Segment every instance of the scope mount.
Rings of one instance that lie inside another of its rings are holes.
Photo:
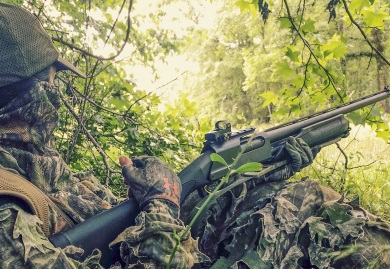
[[[210,132],[206,133],[205,137],[206,141],[205,144],[217,143],[229,140],[230,137],[232,132],[231,131],[231,123],[225,120],[220,120],[215,123],[215,129]]]

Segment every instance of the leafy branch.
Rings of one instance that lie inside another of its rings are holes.
[[[350,20],[358,29],[370,47],[386,64],[390,66],[390,63],[383,55],[372,43],[368,38],[367,36],[360,25],[356,22],[349,10],[348,6],[345,0],[341,0],[344,6],[346,12]]]
[[[219,155],[213,152],[210,157],[213,162],[217,162],[227,167],[228,171],[227,173],[221,180],[214,190],[210,193],[206,199],[202,204],[190,222],[184,230],[177,234],[175,232],[174,237],[176,244],[172,252],[168,263],[166,268],[169,269],[172,263],[175,254],[182,240],[187,234],[193,226],[197,221],[200,216],[207,210],[212,203],[214,197],[217,193],[224,185],[228,184],[230,179],[231,175],[235,174],[239,174],[247,172],[253,172],[258,171],[262,169],[262,165],[260,163],[250,162],[243,165],[236,169],[235,168],[242,155],[250,145],[254,137],[253,134],[248,141],[248,142],[237,155],[230,167],[225,160]]]
[[[108,156],[104,151],[99,144],[84,125],[82,121],[78,116],[76,112],[74,111],[72,107],[66,100],[60,91],[59,90],[59,94],[63,102],[67,108],[71,113],[78,123],[88,138],[102,157],[104,163],[106,167],[106,177],[105,182],[107,186],[110,176],[110,172],[116,172],[116,171],[112,169],[108,161]]]
[[[127,110],[123,113],[118,112],[110,109],[99,104],[95,101],[90,98],[86,95],[82,93],[75,87],[71,85],[64,79],[58,76],[57,78],[62,82],[67,85],[68,89],[73,92],[80,96],[85,101],[89,103],[99,109],[112,115],[117,116],[129,121],[129,122],[135,126],[140,126],[146,129],[151,133],[161,138],[161,134],[153,130],[148,126],[143,123],[133,119],[129,114],[134,105],[138,103],[142,100],[150,96],[152,94],[150,93],[146,94],[132,102]],[[79,124],[83,122],[83,115],[79,116],[78,117],[76,112],[72,109],[72,115],[76,115],[77,117],[76,120],[77,120]],[[71,108],[71,104],[68,104],[70,108]]]
[[[295,26],[294,20],[291,14],[289,6],[287,0],[283,0],[283,1],[285,5],[288,17],[289,22],[290,22],[294,30],[302,41],[304,45],[309,51],[310,55],[312,55],[314,59],[320,68],[324,71],[328,78],[329,83],[330,83],[338,96],[341,102],[344,103],[343,99],[336,86],[334,80],[332,76],[329,72],[320,62],[318,58],[314,53],[309,42],[305,39],[296,25]]]
[[[299,90],[297,94],[293,99],[294,100],[300,96],[303,91],[303,89],[307,87],[306,84],[306,83],[308,80],[307,76],[308,72],[308,67],[309,67],[312,55],[310,53],[309,59],[307,61],[304,65],[305,68],[304,73],[304,77],[302,85]]]
[[[133,4],[133,0],[130,0],[127,12],[127,27],[125,37],[121,46],[114,55],[108,57],[104,57],[96,55],[84,49],[74,45],[74,44],[64,40],[63,38],[58,35],[56,36],[58,37],[53,36],[52,38],[53,40],[58,42],[69,47],[70,48],[80,52],[81,53],[85,56],[88,56],[100,61],[106,61],[113,60],[120,55],[123,51],[128,41],[130,36],[131,24],[131,20],[130,16]],[[116,22],[115,22],[112,27],[106,41],[107,42],[115,26]],[[124,1],[121,8],[122,11],[123,6],[127,0],[124,0]]]

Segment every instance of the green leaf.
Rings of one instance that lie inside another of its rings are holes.
[[[322,48],[324,52],[324,56],[327,58],[346,58],[344,57],[347,52],[346,43],[346,39],[338,35],[332,35],[334,36],[330,39],[328,43],[323,45]]]
[[[256,15],[257,11],[257,5],[256,1],[246,0],[239,0],[234,3],[238,6],[239,6],[241,12],[248,11],[249,11],[253,14],[251,15]]]
[[[362,124],[364,121],[366,117],[366,115],[363,115],[361,114],[357,111],[353,111],[345,116],[347,117],[347,118],[351,120],[354,124]]]
[[[295,74],[294,70],[290,68],[289,64],[285,61],[277,64],[278,66],[277,73],[278,73],[284,77],[286,79],[290,78],[291,76],[295,75]]]
[[[217,162],[222,164],[226,166],[228,166],[228,165],[224,159],[218,154],[217,153],[213,153],[210,155],[210,159],[214,162]]]
[[[310,96],[311,100],[312,100],[316,103],[319,103],[324,102],[329,99],[328,95],[324,94],[326,93],[321,92],[317,92],[315,93]]]
[[[110,98],[109,103],[111,103],[116,109],[120,110],[125,108],[128,103],[128,102],[124,100],[120,97],[116,97],[111,99]]]
[[[298,75],[294,76],[294,77],[291,83],[293,85],[297,88],[298,88],[302,87],[305,82],[305,77],[302,75]]]
[[[294,51],[289,47],[287,47],[287,49],[286,56],[290,58],[293,62],[297,62],[299,61],[298,56],[300,55],[299,51]]]
[[[365,7],[371,6],[370,5],[370,4],[369,0],[352,0],[350,5],[349,8],[351,10],[357,10],[359,12]]]
[[[312,19],[307,19],[303,25],[302,24],[301,31],[305,34],[315,32],[316,30],[315,25],[314,27],[315,21],[311,20]]]
[[[292,27],[292,25],[289,19],[285,17],[283,17],[279,19],[280,27],[282,29],[291,29]]]
[[[375,27],[379,29],[383,29],[384,27],[384,21],[389,18],[389,14],[385,12],[374,12],[374,11],[370,9],[366,9],[362,11],[362,13],[364,16],[363,22],[364,21],[366,25],[366,26],[374,28]]]
[[[252,172],[256,172],[261,170],[262,168],[262,164],[254,162],[250,162],[241,166],[234,171],[234,173],[241,174],[239,173]]]
[[[272,103],[275,104],[279,101],[279,99],[278,95],[277,95],[271,91],[268,91],[261,94],[259,95],[265,99],[265,100],[262,105],[263,108],[268,106],[268,105]]]

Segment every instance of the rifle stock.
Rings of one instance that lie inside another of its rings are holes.
[[[181,205],[193,191],[198,191],[201,196],[207,195],[203,188],[226,175],[228,168],[218,163],[213,163],[210,159],[211,153],[216,153],[222,156],[230,167],[233,163],[234,159],[246,144],[252,135],[253,139],[242,155],[237,165],[239,166],[248,162],[271,163],[285,159],[284,146],[286,140],[289,136],[300,137],[310,146],[325,146],[338,141],[349,134],[349,122],[343,115],[353,111],[385,99],[390,96],[390,91],[386,88],[385,90],[319,113],[256,133],[254,128],[250,128],[231,133],[231,123],[224,121],[217,121],[214,130],[206,135],[206,140],[201,154],[178,174],[182,184]],[[74,245],[84,249],[85,253],[81,258],[87,257],[95,248],[99,248],[103,253],[102,260],[102,265],[107,267],[111,264],[114,250],[108,248],[109,243],[114,240],[117,235],[127,227],[134,225],[134,221],[139,212],[138,206],[133,200],[128,200],[120,205],[98,215],[64,232],[50,238],[51,242],[57,247],[63,248],[69,245]]]

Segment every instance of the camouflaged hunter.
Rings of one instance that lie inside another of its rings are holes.
[[[83,261],[77,261],[71,258],[82,250],[75,247],[55,248],[47,238],[110,208],[119,200],[90,173],[73,174],[53,146],[53,131],[57,124],[60,101],[58,88],[51,83],[52,66],[57,70],[69,70],[78,75],[83,75],[80,71],[60,58],[50,39],[34,15],[17,6],[0,3],[0,203],[0,268],[102,268],[99,262],[100,254],[98,250]],[[365,211],[355,204],[344,200],[340,195],[312,181],[289,184],[282,182],[264,183],[264,177],[252,179],[221,196],[209,209],[203,222],[191,232],[198,240],[188,236],[182,240],[171,268],[364,268],[372,261],[377,268],[389,268],[389,257],[387,252],[381,252],[378,244],[389,244],[390,232],[389,225]],[[139,159],[151,163],[136,171],[127,157],[122,157],[120,162],[124,170],[125,181],[130,187],[130,192],[140,204],[142,211],[136,219],[136,225],[125,229],[114,242],[120,244],[120,263],[112,268],[164,268],[174,245],[173,233],[183,231],[187,215],[198,201],[196,196],[191,195],[181,209],[181,220],[177,217],[179,213],[180,181],[168,167],[153,157]],[[352,244],[357,249],[355,253],[336,261],[330,254]],[[294,174],[290,164],[274,174],[267,175],[267,179],[272,178],[288,177]],[[311,156],[300,156],[305,160]],[[298,152],[293,146],[291,152]],[[299,161],[294,167],[302,165]]]

